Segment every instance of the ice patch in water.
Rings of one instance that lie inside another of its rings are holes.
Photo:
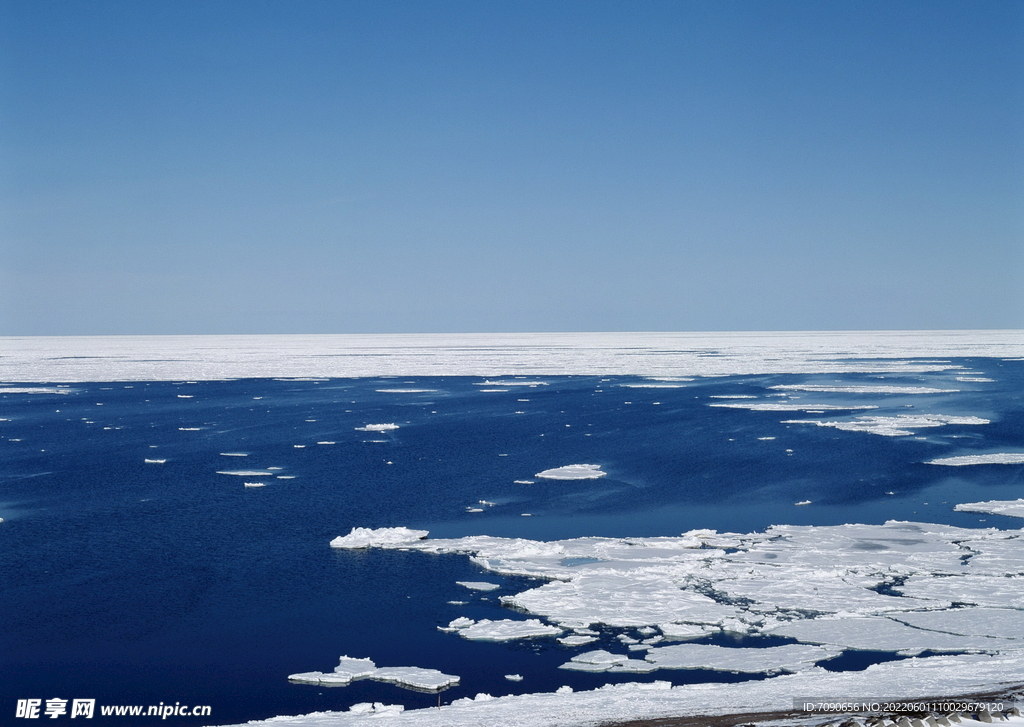
[[[534,484],[534,480],[514,480],[514,484]]]
[[[476,386],[499,386],[503,387],[514,386],[529,386],[531,387],[544,385],[545,387],[549,382],[533,380],[502,380],[496,381],[486,380],[483,382],[475,383]]]
[[[877,405],[837,405],[814,403],[798,403],[790,401],[776,401],[772,402],[749,402],[717,403],[709,404],[710,407],[746,409],[756,411],[788,411],[817,410],[824,411],[829,410],[833,411],[846,410],[859,410],[878,409]]]
[[[427,537],[430,532],[423,530],[415,530],[403,527],[373,529],[354,527],[348,535],[337,537],[330,542],[331,547],[344,548],[392,547],[398,545],[414,543]]]
[[[70,389],[43,387],[0,387],[0,394],[65,394],[70,393]]]
[[[199,427],[179,427],[178,430],[181,431],[199,431],[202,429]]]
[[[484,619],[458,629],[457,633],[464,638],[471,640],[490,641],[507,641],[519,639],[560,635],[564,631],[557,627],[546,624],[537,619],[519,620],[501,620],[495,621]]]
[[[156,464],[162,464],[166,463],[167,459],[147,459],[143,459],[145,463]]]
[[[556,640],[563,645],[572,646],[580,646],[597,641],[599,637],[595,636],[580,634],[572,634],[558,639]]]
[[[263,487],[267,484],[260,482],[243,482],[244,486],[250,488],[259,487]]]
[[[498,393],[507,392],[510,390],[506,389],[495,389],[491,388],[493,389],[481,389],[478,391],[485,393]]]
[[[546,470],[535,474],[535,477],[558,480],[572,480],[595,479],[605,476],[607,473],[600,470],[600,465],[582,464],[574,464]]]
[[[812,500],[802,500],[804,501],[799,501],[795,503],[793,503],[797,506],[804,506],[812,504]]]
[[[956,393],[960,390],[926,387],[885,385],[847,385],[835,384],[831,385],[801,384],[794,385],[775,385],[767,388],[775,390],[815,392],[844,393],[889,394],[923,394]]]
[[[990,424],[990,420],[973,416],[923,415],[898,415],[894,417],[878,416],[861,416],[852,421],[788,420],[781,422],[785,424],[811,424],[821,427],[831,427],[844,431],[864,432],[884,436],[909,436],[914,434],[916,429],[939,427],[951,424],[968,425]]]
[[[755,399],[759,397],[752,395],[710,395],[709,398],[722,399]]]
[[[439,390],[433,389],[399,388],[394,389],[376,389],[375,391],[379,393],[434,393]]]
[[[983,377],[956,377],[956,381],[967,382],[987,382],[994,382],[994,379]]]
[[[619,385],[620,387],[627,388],[635,388],[640,389],[644,388],[659,389],[666,389],[685,388],[685,384],[659,383],[624,383]]]
[[[315,444],[322,445],[333,445],[337,443],[334,441],[319,441]]]
[[[991,501],[957,504],[953,509],[957,511],[985,513],[1024,518],[1024,499],[1006,501]]]
[[[501,588],[502,585],[488,582],[478,582],[456,581],[457,584],[472,590],[483,591],[492,591]]]
[[[272,476],[275,472],[266,470],[233,470],[229,471],[217,471],[218,474],[238,476],[251,476],[255,477],[260,476]]]
[[[245,457],[249,455],[245,453],[226,453],[222,452],[219,456],[238,457]]]
[[[399,428],[399,425],[392,423],[384,423],[380,424],[368,424],[362,427],[356,427],[355,431],[379,432],[395,430]]]
[[[506,674],[504,678],[510,681],[518,682],[523,680],[523,676],[519,674]]]
[[[934,459],[925,462],[926,464],[956,466],[960,466],[986,464],[1024,464],[1024,453],[994,453],[996,454],[972,455],[968,455]]]

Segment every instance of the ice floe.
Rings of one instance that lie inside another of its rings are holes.
[[[596,650],[575,656],[569,661],[563,664],[559,668],[579,671],[594,672],[629,673],[648,673],[658,670],[658,666],[646,661],[631,659],[625,655],[613,654],[603,650]]]
[[[476,386],[498,386],[502,387],[515,386],[527,386],[531,387],[540,386],[547,386],[548,382],[536,380],[500,380],[496,381],[486,380],[482,382],[475,383]]]
[[[492,591],[501,588],[500,584],[485,582],[455,581],[457,584],[472,590],[483,591]]]
[[[276,472],[269,470],[230,470],[226,471],[217,471],[218,474],[238,476],[250,476],[254,477],[261,476],[273,476]]]
[[[335,538],[330,543],[331,547],[353,549],[358,548],[381,547],[391,547],[414,543],[427,537],[428,531],[410,529],[402,527],[373,529],[354,527],[348,535]]]
[[[143,463],[156,464],[162,464],[166,463],[167,459],[152,459],[146,458]]]
[[[243,485],[250,488],[259,487],[265,487],[267,483],[259,482],[244,482]]]
[[[0,394],[68,394],[72,390],[64,388],[42,387],[0,387]]]
[[[847,405],[812,403],[799,403],[795,401],[775,401],[769,402],[757,401],[734,402],[709,404],[710,407],[745,409],[757,411],[804,411],[809,410],[826,411],[859,410],[878,409],[878,405],[863,405],[853,404]]]
[[[449,624],[449,628],[454,628],[456,633],[469,640],[490,641],[506,641],[529,638],[552,636],[557,636],[563,633],[562,629],[544,623],[537,619],[517,620],[493,620],[485,619],[478,621],[458,619]]]
[[[954,466],[960,466],[990,464],[1024,464],[1024,453],[992,453],[994,454],[971,455],[967,455],[933,459],[926,462],[926,464]]]
[[[534,475],[536,477],[547,479],[562,480],[572,480],[595,479],[605,476],[607,473],[600,469],[600,465],[584,464],[574,464],[545,470]]]
[[[811,392],[842,393],[891,394],[923,394],[958,393],[959,389],[949,389],[917,386],[832,384],[795,384],[793,385],[774,385],[767,388],[774,390]]]
[[[979,607],[966,607],[939,611],[921,611],[909,612],[889,617],[917,628],[968,636],[980,636],[1020,640],[1024,639],[1024,611],[1015,609],[1006,609]]]
[[[1009,501],[989,501],[957,504],[953,509],[957,511],[974,512],[1003,515],[1013,517],[1019,517],[1024,518],[1024,499],[1018,499]]]
[[[227,453],[223,452],[219,454],[221,455],[219,456],[237,457],[245,457],[249,455],[245,453]]]
[[[791,420],[782,421],[783,424],[811,424],[821,427],[831,427],[845,431],[865,432],[883,436],[906,436],[913,435],[917,429],[939,427],[952,424],[963,425],[978,425],[989,424],[990,420],[974,416],[960,416],[922,414],[918,415],[874,416],[861,416],[851,421]]]
[[[356,680],[367,679],[389,683],[412,689],[424,691],[440,691],[459,682],[459,676],[445,674],[437,670],[414,667],[384,667],[378,668],[372,660],[342,656],[337,667],[331,672],[326,673],[318,671],[294,674],[288,677],[290,682],[326,686],[346,686]]]
[[[433,389],[403,388],[394,388],[390,389],[376,389],[375,391],[379,393],[435,393],[439,390]]]
[[[400,428],[399,425],[392,423],[382,423],[380,424],[368,424],[361,427],[355,427],[355,431],[377,432],[390,431],[395,430]]]

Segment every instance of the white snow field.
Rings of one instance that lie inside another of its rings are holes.
[[[594,333],[152,336],[0,337],[0,382],[45,382],[218,380],[236,378],[290,378],[314,380],[337,377],[428,376],[594,375],[685,376],[781,373],[858,373],[905,374],[965,370],[942,359],[959,356],[1009,358],[1024,357],[1024,338],[1019,330],[987,331],[746,332],[692,333]],[[518,381],[501,379],[502,386]]]

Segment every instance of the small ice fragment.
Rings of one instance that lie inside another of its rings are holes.
[[[776,437],[772,436],[765,436],[756,438],[760,441],[767,441],[776,439]]]
[[[813,503],[812,502],[811,500],[804,500],[794,503],[797,506],[805,506]]]
[[[501,588],[502,585],[488,582],[476,582],[456,581],[457,584],[472,590],[483,591],[492,591]]]
[[[459,635],[470,640],[503,641],[544,636],[557,636],[562,633],[562,629],[542,623],[539,619],[517,620],[504,620],[494,621],[485,619],[475,623],[471,626],[459,630]]]
[[[576,634],[572,634],[558,639],[558,642],[567,646],[581,646],[598,640],[598,636],[592,636]]]
[[[334,441],[319,441],[315,444],[322,445],[333,445],[337,443]]]
[[[238,457],[245,457],[249,454],[244,453],[222,452],[219,456]]]
[[[392,423],[384,423],[380,424],[368,424],[362,427],[356,427],[355,431],[380,432],[394,430],[400,428],[399,425]]]
[[[518,682],[523,680],[523,676],[519,674],[505,674],[505,678],[510,681]]]
[[[534,480],[514,480],[514,484],[534,484]]]
[[[243,482],[244,486],[249,488],[258,487],[263,487],[267,484],[260,482]]]
[[[297,444],[292,446],[295,448],[304,448],[307,446],[305,445]]]
[[[147,459],[143,459],[145,463],[156,464],[162,464],[166,463],[167,459]]]
[[[271,476],[275,473],[269,471],[270,467],[268,470],[243,470],[221,471],[217,471],[218,474],[232,475],[237,476]]]
[[[466,512],[471,513],[478,513],[483,512],[483,508],[466,507]]]

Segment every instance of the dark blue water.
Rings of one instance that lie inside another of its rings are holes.
[[[463,557],[380,551],[337,551],[328,542],[352,528],[402,525],[430,530],[437,537],[485,534],[550,539],[581,536],[674,535],[696,527],[748,532],[776,523],[825,524],[907,519],[975,526],[1021,527],[1018,519],[952,512],[955,502],[1022,497],[1024,467],[999,465],[952,468],[922,464],[935,457],[1024,449],[1024,361],[958,360],[996,380],[992,383],[957,383],[952,372],[900,377],[842,375],[842,382],[960,387],[958,395],[801,394],[809,401],[881,404],[871,415],[922,412],[986,417],[992,424],[921,429],[917,437],[889,437],[779,422],[788,419],[843,419],[857,412],[825,415],[709,408],[710,395],[764,394],[774,384],[831,382],[840,377],[782,375],[704,379],[674,389],[624,388],[634,378],[548,377],[548,385],[485,393],[474,378],[301,381],[262,380],[75,384],[67,394],[5,394],[0,400],[0,567],[0,724],[11,724],[18,698],[95,698],[98,704],[210,704],[212,725],[382,701],[415,707],[436,704],[438,697],[367,681],[336,689],[288,684],[288,673],[332,669],[340,654],[373,658],[378,665],[434,667],[463,678],[441,698],[546,691],[567,683],[578,690],[616,681],[737,681],[753,676],[663,670],[647,676],[588,674],[555,669],[576,652],[549,639],[503,644],[469,642],[435,628],[455,618],[526,618],[498,606],[498,597],[530,587],[531,581],[483,573]],[[516,483],[544,469],[575,463],[599,464],[609,475],[597,481]],[[456,580],[500,581],[503,589],[482,595],[455,585]],[[267,468],[292,479],[228,476],[216,471]],[[394,421],[401,429],[383,433],[355,431],[355,427]],[[480,514],[465,511],[481,499],[497,503]],[[864,668],[863,658],[836,662],[840,668]],[[435,389],[425,393],[381,393],[398,388]],[[242,483],[258,479],[268,486],[248,489]]]

